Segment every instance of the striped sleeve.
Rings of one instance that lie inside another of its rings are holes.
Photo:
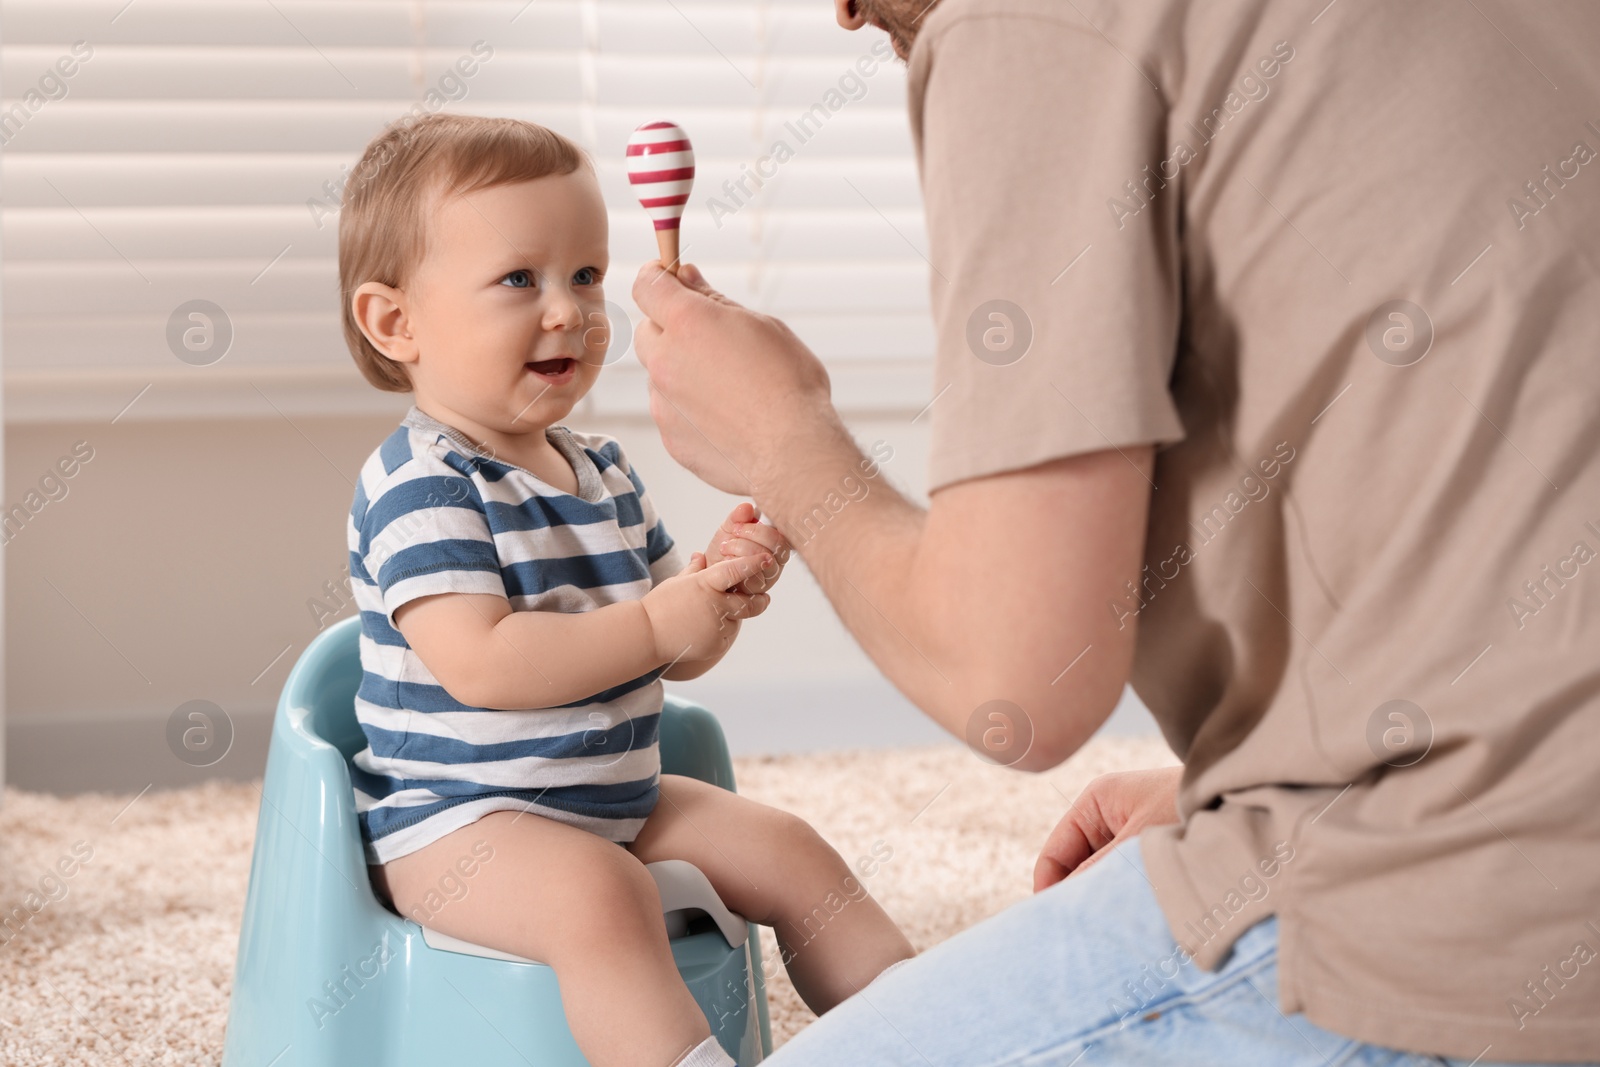
[[[616,443],[613,450],[615,465],[630,479],[637,497],[645,533],[646,558],[653,586],[678,573],[687,565],[687,560],[668,532],[637,472],[631,465],[621,449],[620,443]]]
[[[358,523],[358,550],[365,572],[377,586],[391,627],[396,609],[417,598],[444,593],[473,593],[506,596],[498,555],[480,492],[474,482],[431,450],[418,453],[380,481]]]

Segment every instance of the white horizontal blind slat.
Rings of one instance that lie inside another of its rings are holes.
[[[246,46],[377,48],[450,47],[482,37],[507,47],[567,51],[583,46],[582,0],[538,0],[534,4],[461,0],[422,3],[349,0],[277,0],[271,5],[255,0],[139,0],[140,18],[112,21],[127,0],[11,0],[5,21],[7,40],[19,46],[58,46],[79,38],[127,45]],[[600,45],[607,51],[635,51],[698,58],[711,47],[729,54],[831,55],[840,51],[840,33],[813,0],[782,2],[743,0],[668,4],[660,0],[605,0],[597,17]]]
[[[699,174],[684,223],[685,252],[733,298],[784,317],[828,361],[841,404],[915,411],[928,401],[929,263],[904,108],[904,70],[870,51],[878,35],[845,35],[819,0],[295,0],[8,0],[0,14],[0,131],[2,135],[5,333],[9,418],[97,415],[115,384],[143,378],[174,390],[176,408],[207,415],[206,403],[241,404],[240,382],[253,373],[274,375],[294,404],[368,410],[338,327],[336,204],[341,177],[373,134],[408,110],[445,108],[537,120],[576,139],[595,156],[612,219],[611,297],[636,315],[627,291],[638,265],[656,254],[652,232],[626,181],[621,152],[634,125],[669,116],[695,139]],[[180,363],[165,346],[166,317],[194,297],[220,303],[234,324],[235,342],[222,364],[199,368]],[[643,378],[631,357],[609,368],[593,395],[597,408],[642,412]],[[780,141],[792,157],[775,167],[771,155]]]
[[[209,152],[334,153],[351,162],[372,135],[411,106],[410,100],[368,103],[297,101],[164,102],[158,109],[147,102],[73,101],[71,105],[49,106],[34,116],[6,147],[7,159],[39,153],[116,154],[121,158]],[[809,113],[809,107],[792,109],[678,108],[672,111],[686,129],[692,128],[698,158],[737,157],[753,161],[783,135],[798,154],[789,166],[823,157],[863,161],[909,161],[910,140],[902,108],[843,110],[831,116],[810,144],[788,129]],[[527,119],[570,134],[582,128],[581,103],[500,105],[467,97],[461,108],[478,113]],[[601,148],[615,147],[619,153],[640,115],[664,111],[653,105],[594,109]],[[815,120],[799,128],[808,137],[816,130]]]
[[[7,252],[23,264],[98,260],[114,253],[127,257],[129,277],[137,277],[139,263],[239,259],[265,269],[267,260],[281,255],[293,261],[314,257],[337,261],[337,234],[331,221],[319,230],[304,225],[309,214],[303,206],[219,206],[136,208],[84,208],[80,202],[75,210],[67,208],[17,208],[6,211],[4,230]],[[693,242],[700,258],[729,262],[756,250],[764,261],[790,265],[838,260],[844,268],[870,261],[894,261],[923,243],[920,216],[911,212],[884,213],[811,210],[763,212],[759,232],[753,232],[754,215],[711,218],[700,204],[688,215],[695,231]],[[636,262],[649,258],[656,250],[651,230],[639,232],[637,212],[612,212],[613,256]]]
[[[152,153],[118,158],[114,169],[97,153],[34,153],[12,157],[6,163],[6,205],[17,210],[64,207],[61,189],[72,188],[72,204],[92,217],[95,208],[299,206],[304,211],[303,199],[319,194],[322,183],[339,174],[350,158],[346,153],[239,153]],[[857,201],[861,213],[906,211],[919,214],[914,166],[909,159],[797,158],[763,189],[759,203],[765,212],[836,209],[844,179],[856,186],[868,202]],[[728,156],[707,158],[700,154],[700,198],[690,209],[704,212],[709,225],[716,226],[706,202],[717,190],[719,173],[726,180],[736,179],[751,160]],[[622,199],[630,193],[621,163],[599,160],[603,191],[612,207],[613,224],[632,228],[633,208]]]

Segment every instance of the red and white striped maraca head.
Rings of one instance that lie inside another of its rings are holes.
[[[686,133],[675,123],[658,121],[640,125],[630,137],[627,148],[627,167],[629,179],[642,206],[647,210],[657,230],[677,230],[692,187],[695,170],[693,150]]]

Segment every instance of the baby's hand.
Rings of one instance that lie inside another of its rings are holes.
[[[763,593],[776,583],[790,555],[791,547],[785,536],[774,527],[759,521],[760,513],[753,503],[745,502],[737,505],[718,530],[706,552],[708,562],[715,563],[724,559],[769,554],[773,562],[758,574],[740,584],[738,591],[748,594]]]
[[[765,610],[769,598],[764,594],[745,594],[735,588],[759,573],[764,565],[773,563],[771,557],[750,555],[726,559],[708,567],[706,556],[695,552],[689,565],[677,575],[660,582],[642,598],[655,640],[655,654],[664,663],[710,659],[724,654],[739,630],[727,621],[752,617]]]

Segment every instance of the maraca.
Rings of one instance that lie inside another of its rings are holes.
[[[694,154],[686,133],[674,123],[659,121],[640,125],[630,136],[626,152],[628,176],[641,203],[653,220],[663,267],[675,274],[678,269],[680,222],[694,179]]]

